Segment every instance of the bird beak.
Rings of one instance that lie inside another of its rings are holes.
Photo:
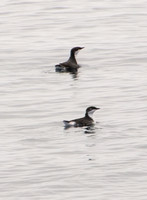
[[[86,47],[81,47],[81,49],[85,48]]]
[[[96,110],[99,110],[101,108],[96,108]]]

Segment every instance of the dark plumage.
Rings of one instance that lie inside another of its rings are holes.
[[[71,49],[70,56],[68,60],[66,62],[60,63],[57,65],[55,65],[55,68],[57,72],[69,72],[76,73],[78,69],[80,66],[77,64],[76,57],[75,57],[79,50],[83,49],[85,47],[75,47]]]
[[[66,127],[75,126],[73,127],[78,127],[89,126],[93,125],[93,121],[94,122],[92,118],[92,114],[97,110],[101,108],[97,108],[93,106],[90,107],[89,106],[86,110],[85,116],[82,118],[80,118],[68,121],[64,120],[63,123],[64,123]]]

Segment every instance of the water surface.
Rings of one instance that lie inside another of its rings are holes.
[[[146,168],[147,162],[147,138],[146,133],[147,109],[146,105],[147,99],[147,59],[146,55],[147,49],[147,13],[147,4],[145,0],[128,1],[117,1],[112,0],[94,1],[83,0],[67,1],[38,0],[26,1],[7,0],[1,1],[0,22],[0,62],[0,81],[0,108],[1,112],[0,119],[0,162],[0,200],[46,200],[50,199],[59,200],[63,199],[96,200],[116,200],[146,200],[147,192],[147,172]],[[62,121],[84,116],[85,108],[92,105],[102,108],[94,114],[95,126],[92,131],[85,128],[72,128],[65,130]],[[70,49],[75,46],[82,46],[86,47],[79,54],[77,59],[81,67],[77,76],[66,73],[55,73],[54,65],[67,60]]]

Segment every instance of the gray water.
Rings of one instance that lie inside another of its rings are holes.
[[[50,0],[1,0],[0,7],[0,124],[0,200],[7,200],[116,200],[147,200],[147,194],[147,113],[147,6],[147,0],[126,0],[122,1],[108,0],[73,0],[54,1]],[[95,126],[91,131],[84,128],[76,128],[64,129],[62,121],[84,116],[87,106],[96,106],[102,108],[94,114]],[[76,76],[66,73],[55,73],[54,65],[67,60],[70,49],[75,46],[85,46],[77,56],[78,63],[82,66]]]

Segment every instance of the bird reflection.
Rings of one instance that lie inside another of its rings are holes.
[[[72,128],[78,128],[83,129],[85,135],[86,134],[95,134],[96,133],[96,129],[94,125],[90,125],[92,126],[80,127],[66,126],[65,125],[64,130],[68,130]]]
[[[95,126],[94,125],[90,125],[92,126],[85,127],[85,129],[84,133],[87,134],[95,134],[96,130],[95,131]]]

